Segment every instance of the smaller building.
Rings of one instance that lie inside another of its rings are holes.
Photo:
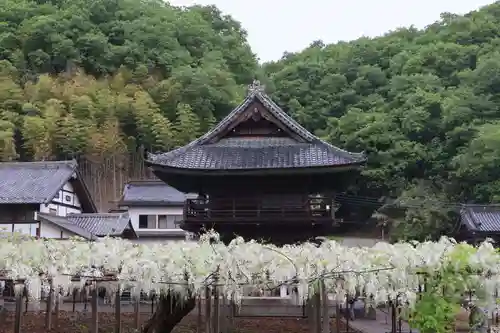
[[[18,232],[32,236],[49,237],[53,234],[50,228],[44,230],[35,216],[39,213],[50,214],[56,216],[66,216],[70,214],[96,213],[97,209],[79,172],[75,160],[67,161],[17,162],[6,162],[0,163],[0,227],[9,232]],[[45,234],[47,230],[51,231]]]
[[[127,210],[130,217],[131,225],[137,234],[139,242],[162,242],[176,240],[184,240],[189,238],[189,234],[180,228],[180,224],[183,219],[183,209],[187,198],[193,197],[193,195],[187,195],[169,186],[163,182],[158,180],[149,180],[145,181],[131,181],[126,185],[121,199],[119,203],[119,208],[123,210]]]
[[[78,169],[78,163],[74,160],[67,161],[13,162],[0,163],[0,227],[6,232],[16,232],[27,235],[48,238],[65,239],[72,236],[78,236],[91,240],[97,237],[110,236],[129,238],[137,238],[133,229],[127,212],[99,214],[95,205]]]
[[[498,243],[500,240],[500,205],[463,205],[460,214],[460,222],[461,222],[457,237],[459,239],[473,243],[477,243],[489,238]]]
[[[74,236],[82,237],[89,240],[93,240],[99,237],[119,237],[129,239],[135,239],[137,236],[131,224],[128,212],[122,212],[120,213],[108,213],[86,214],[71,214],[65,217],[41,213],[37,214],[37,218],[43,225],[44,237],[52,238],[65,239]]]

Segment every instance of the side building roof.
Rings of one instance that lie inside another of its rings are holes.
[[[500,205],[463,205],[460,214],[462,224],[470,231],[474,232],[483,233],[500,233]]]
[[[288,115],[265,93],[263,88],[257,81],[249,87],[248,94],[244,101],[238,106],[216,126],[204,135],[184,146],[169,152],[157,154],[149,154],[147,163],[154,168],[169,169],[169,172],[204,171],[210,172],[219,171],[239,171],[289,169],[299,168],[355,166],[363,164],[366,160],[366,156],[362,153],[352,153],[332,145],[319,138],[308,131]],[[285,136],[255,136],[235,137],[227,136],[237,125],[250,119],[257,121],[263,118],[278,127],[279,132],[289,134]]]
[[[120,206],[182,206],[187,198],[195,198],[197,194],[185,194],[159,180],[148,180],[146,181],[132,181],[126,184],[122,197],[119,203]]]
[[[130,221],[128,212],[124,212],[120,213],[110,213],[88,214],[71,214],[65,217],[52,215],[50,214],[38,213],[38,219],[55,225],[65,230],[72,232],[79,236],[87,239],[91,239],[95,237],[115,236],[116,237],[123,235],[124,231],[129,230],[135,232]]]
[[[78,163],[74,160],[66,161],[21,162],[0,162],[0,204],[45,204],[50,203],[55,196],[63,187],[66,183],[71,182],[85,212],[93,213],[97,211],[95,204],[91,197],[90,193],[81,176],[78,170]]]

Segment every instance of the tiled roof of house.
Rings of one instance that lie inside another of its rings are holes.
[[[120,236],[129,225],[130,223],[129,213],[125,212],[123,213],[110,213],[88,214],[71,214],[67,216],[68,221],[75,225],[77,225],[82,228],[97,236]]]
[[[64,217],[60,216],[56,216],[42,213],[38,213],[38,219],[41,221],[45,221],[49,223],[53,224],[64,230],[68,231],[86,239],[92,239],[92,234],[86,230],[78,226],[71,223]]]
[[[367,157],[362,153],[352,153],[334,146],[322,140],[309,132],[289,116],[259,88],[254,86],[249,92],[245,100],[214,128],[203,136],[185,146],[166,153],[148,155],[148,164],[179,169],[204,170],[244,170],[294,168],[321,167],[355,165],[365,162]],[[261,137],[223,138],[219,140],[219,136],[229,129],[244,112],[253,112],[248,108],[255,102],[259,102],[280,122],[300,139],[299,141],[291,138]]]
[[[49,203],[63,186],[72,179],[73,175],[78,175],[77,163],[74,159],[67,161],[18,162],[4,162],[0,163],[0,204],[36,204]],[[75,191],[79,190],[79,198],[87,211],[96,212],[95,206],[81,177],[77,176],[77,180],[80,186]]]
[[[88,214],[71,214],[65,217],[56,216],[48,214],[38,214],[40,218],[65,228],[85,238],[111,236],[121,236],[126,229],[131,227],[129,215],[126,211],[122,213],[110,213]],[[68,229],[68,225],[75,229],[74,230]],[[82,232],[85,235],[81,235]]]
[[[120,200],[120,205],[132,206],[135,205],[183,205],[186,198],[197,197],[193,194],[186,194],[181,192],[159,180],[149,180],[147,181],[130,181],[125,187],[121,201]]]
[[[500,232],[500,206],[490,205],[464,205],[461,210],[461,220],[464,225],[471,231],[484,232]]]
[[[50,202],[61,188],[72,176],[75,171],[77,166],[75,161],[52,161],[50,162],[6,162],[0,163],[0,204],[20,204],[34,203],[38,204]]]

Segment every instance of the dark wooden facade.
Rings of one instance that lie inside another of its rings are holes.
[[[40,222],[35,220],[35,213],[38,209],[39,205],[25,204],[9,204],[5,205],[0,205],[0,229],[4,232],[16,232],[20,230],[25,232],[29,231],[32,236],[40,236]]]
[[[285,113],[265,94],[260,86],[253,84],[246,99],[211,131],[185,146],[167,153],[150,155],[148,161],[157,177],[181,191],[201,194],[197,199],[189,199],[185,202],[183,229],[194,232],[213,228],[229,239],[237,235],[279,243],[288,243],[328,234],[347,217],[338,215],[340,203],[335,194],[345,191],[358,177],[360,168],[365,162],[364,155],[344,151],[325,142],[308,132]],[[348,213],[344,208],[342,215]]]
[[[472,204],[462,205],[459,218],[460,222],[459,227],[456,231],[455,238],[460,241],[465,241],[472,244],[479,244],[487,239],[492,240],[497,247],[500,246],[500,205],[496,205],[492,204],[488,205]]]

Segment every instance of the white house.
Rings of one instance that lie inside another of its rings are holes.
[[[76,235],[88,238],[105,235],[118,236],[124,234],[133,237],[133,230],[129,232],[131,228],[128,216],[104,216],[99,214],[87,188],[78,170],[76,160],[64,161],[20,162],[6,162],[0,163],[0,228],[8,232],[18,232],[33,236],[51,238],[65,238]]]
[[[138,235],[137,242],[162,242],[189,239],[189,234],[180,228],[180,223],[183,218],[183,211],[185,199],[194,195],[189,194],[185,194],[167,185],[163,182],[158,180],[149,180],[147,181],[133,181],[128,183],[125,187],[122,198],[119,203],[120,208],[128,211],[132,227]]]

